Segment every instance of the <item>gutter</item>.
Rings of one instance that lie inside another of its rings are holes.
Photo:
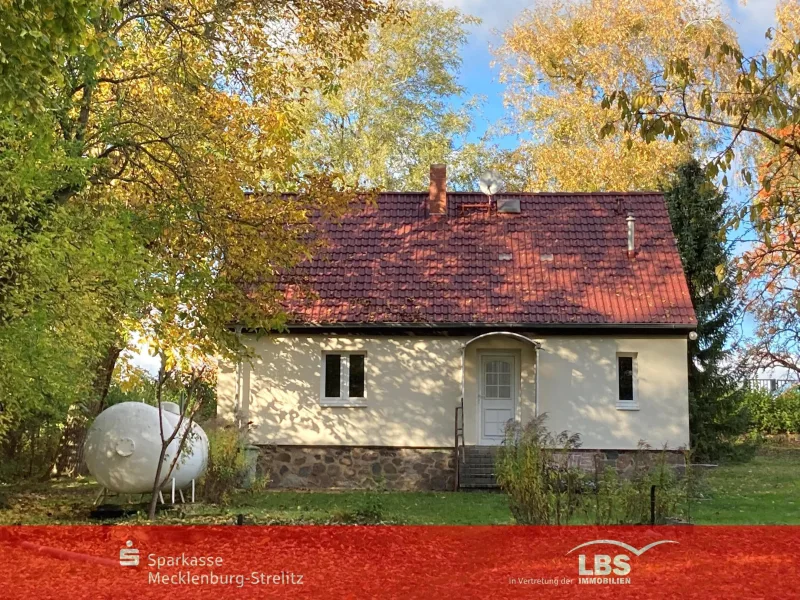
[[[660,323],[568,323],[564,324],[552,323],[392,323],[379,323],[348,323],[314,324],[304,323],[286,324],[287,332],[327,332],[340,331],[345,332],[370,330],[428,332],[476,331],[499,331],[504,330],[534,332],[551,332],[555,331],[572,332],[595,332],[600,331],[639,332],[688,333],[696,329],[696,323],[678,323],[674,324]],[[250,332],[254,330],[244,330]]]

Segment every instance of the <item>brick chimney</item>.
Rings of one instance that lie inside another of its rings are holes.
[[[446,176],[446,164],[431,164],[430,169],[429,206],[429,213],[432,215],[440,215],[446,213],[447,205]]]

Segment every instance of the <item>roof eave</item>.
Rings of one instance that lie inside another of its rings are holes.
[[[289,333],[298,332],[394,332],[408,331],[409,332],[448,333],[483,331],[496,331],[505,330],[518,332],[567,333],[655,333],[676,335],[689,333],[697,329],[697,322],[685,323],[500,323],[471,322],[467,323],[428,323],[398,322],[394,323],[372,322],[348,323],[306,323],[286,323],[286,329]]]

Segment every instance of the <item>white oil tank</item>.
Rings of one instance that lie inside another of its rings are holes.
[[[113,492],[131,494],[152,492],[161,448],[161,434],[159,424],[159,411],[157,407],[137,402],[123,402],[107,408],[96,418],[88,433],[84,448],[84,456],[90,472],[102,486]],[[203,474],[208,462],[208,439],[200,426],[193,422],[192,432],[187,438],[182,454],[168,479],[166,475],[176,455],[180,441],[186,426],[185,422],[167,450],[161,476],[162,489],[170,489],[174,477],[176,490],[184,488]],[[180,418],[178,406],[170,402],[163,402],[161,412],[165,440],[176,430]]]

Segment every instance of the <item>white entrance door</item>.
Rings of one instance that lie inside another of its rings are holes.
[[[516,392],[516,363],[514,355],[495,354],[481,356],[481,376],[479,390],[480,424],[481,430],[481,443],[487,445],[498,445],[503,441],[507,422],[515,418]]]

